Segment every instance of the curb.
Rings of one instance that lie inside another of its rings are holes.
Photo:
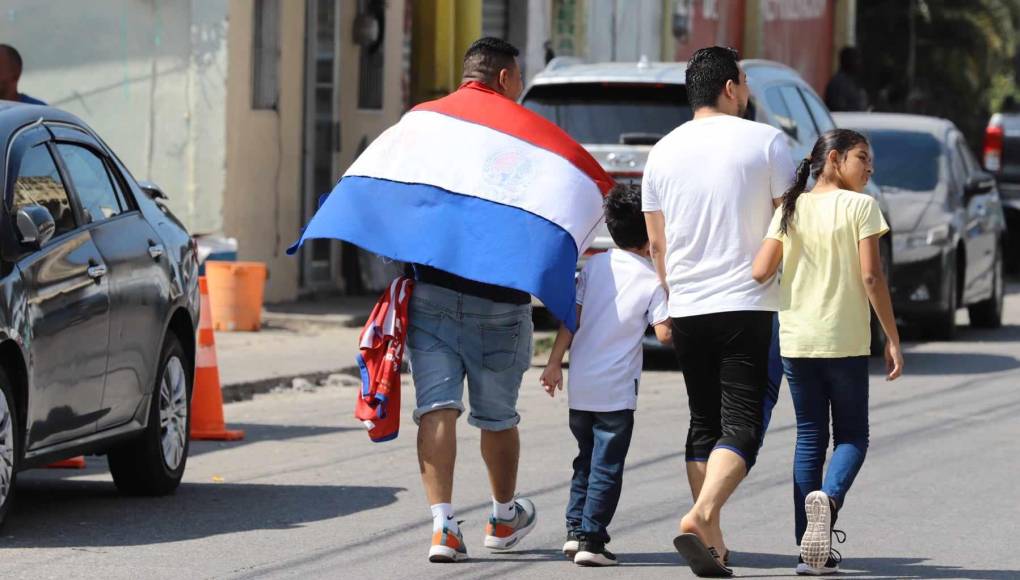
[[[360,379],[360,371],[358,367],[350,366],[332,370],[295,374],[227,384],[222,385],[221,389],[224,403],[229,403],[245,401],[253,399],[256,395],[268,393],[279,387],[289,388],[296,379],[303,379],[314,385],[323,385],[332,375],[342,375]]]

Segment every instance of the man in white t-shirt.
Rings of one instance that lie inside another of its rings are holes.
[[[697,51],[687,65],[686,86],[694,117],[660,140],[650,153],[644,174],[642,207],[648,228],[652,258],[661,282],[669,291],[669,313],[672,319],[674,343],[686,384],[691,417],[686,446],[687,473],[695,504],[680,522],[681,535],[673,542],[697,575],[728,574],[726,549],[718,519],[723,505],[754,463],[762,436],[763,400],[767,385],[767,364],[774,312],[779,309],[776,285],[758,286],[751,276],[751,263],[767,231],[773,210],[794,178],[795,169],[784,135],[773,127],[743,119],[749,96],[746,77],[732,48],[712,47]]]
[[[571,350],[568,395],[570,428],[578,443],[579,453],[573,464],[574,472],[566,515],[567,540],[562,550],[580,566],[611,566],[617,563],[615,556],[604,547],[610,540],[607,528],[615,512],[620,495],[625,458],[630,444],[643,360],[642,338],[650,324],[661,342],[669,343],[670,324],[665,291],[648,256],[648,239],[641,208],[641,197],[636,188],[616,186],[606,199],[606,224],[614,241],[620,248],[596,255],[587,261],[577,281],[577,306],[579,326],[574,337],[563,326],[558,334],[541,382],[551,396],[562,387],[562,361],[568,346]]]

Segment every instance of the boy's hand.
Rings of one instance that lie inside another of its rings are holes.
[[[553,398],[556,389],[562,390],[563,387],[562,372],[561,364],[549,363],[543,372],[540,381],[542,386],[549,396]]]
[[[901,376],[904,363],[902,353],[900,349],[900,345],[891,340],[887,340],[885,351],[885,357],[887,369],[887,381],[892,381]]]

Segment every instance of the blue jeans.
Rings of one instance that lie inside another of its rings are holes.
[[[521,421],[516,406],[522,378],[531,363],[533,330],[530,304],[518,305],[496,302],[418,281],[415,286],[410,303],[407,348],[416,397],[416,407],[412,417],[416,424],[424,414],[443,409],[453,409],[463,413],[464,378],[467,378],[470,407],[468,422],[482,430],[499,431],[513,428]]]
[[[797,437],[794,465],[795,534],[798,545],[806,529],[805,498],[811,492],[821,490],[836,502],[837,507],[842,506],[846,496],[864,461],[869,442],[868,393],[869,387],[868,356],[831,359],[817,358],[782,358],[795,408],[797,421]],[[823,482],[823,470],[829,438],[829,421],[831,407],[834,450]]]
[[[579,452],[573,463],[574,471],[566,513],[567,531],[583,538],[606,542],[610,540],[607,528],[616,510],[621,492],[625,459],[629,448],[633,429],[633,409],[610,412],[590,412],[571,409],[569,413],[569,423],[571,431],[577,440]]]

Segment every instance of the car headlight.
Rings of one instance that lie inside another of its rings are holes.
[[[934,227],[922,232],[916,232],[904,234],[894,234],[893,239],[893,243],[894,251],[901,250],[907,250],[927,246],[942,246],[950,241],[950,228],[948,224],[943,224]]]

